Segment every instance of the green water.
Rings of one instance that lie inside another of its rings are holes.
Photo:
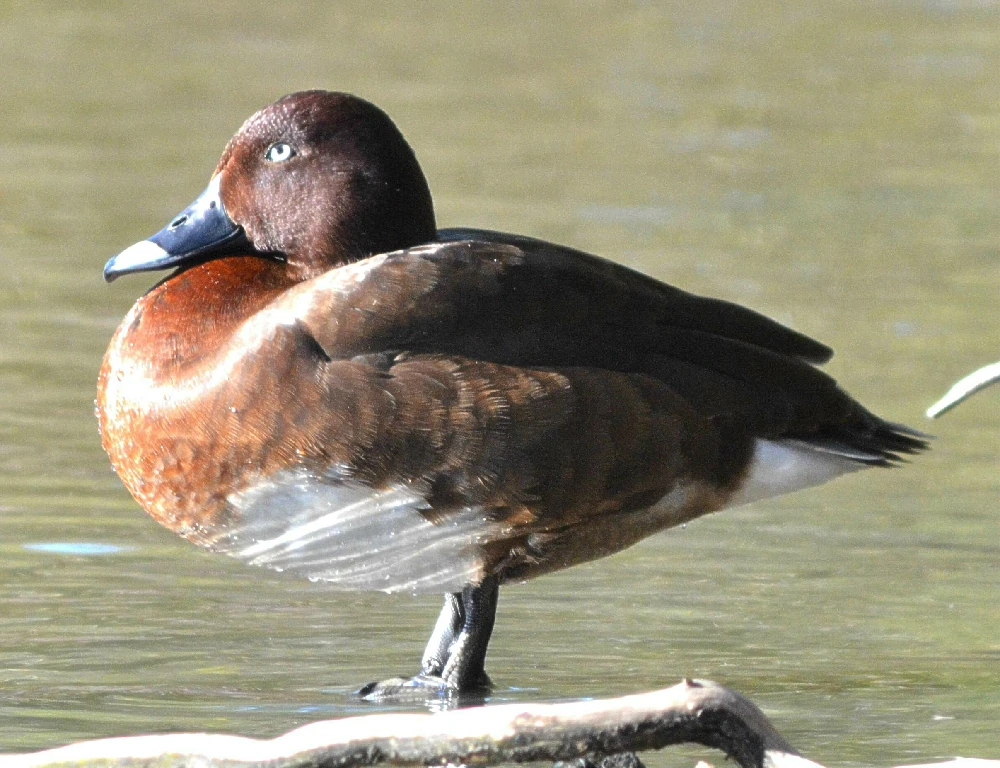
[[[804,754],[829,765],[889,765],[958,755],[1000,758],[1000,536],[997,524],[1000,395],[988,391],[932,426],[921,415],[953,379],[1000,356],[997,318],[1000,143],[1000,5],[991,2],[613,3],[196,3],[167,0],[153,4],[10,2],[0,8],[0,549],[0,751],[30,750],[106,735],[202,729],[268,736],[312,720],[364,711],[346,692],[371,678],[413,671],[439,606],[435,598],[340,594],[203,553],[148,521],[120,486],[100,448],[92,411],[97,367],[113,328],[152,278],[101,282],[105,259],[163,225],[202,189],[228,137],[252,111],[293,89],[323,87],[354,91],[385,107],[410,139],[430,179],[442,225],[484,226],[532,234],[609,256],[687,289],[746,303],[829,343],[839,352],[829,370],[874,411],[937,433],[934,451],[901,470],[853,475],[826,487],[697,521],[612,558],[504,590],[489,663],[498,702],[612,696],[673,684],[685,675],[715,679],[752,696]],[[649,758],[650,766],[687,766],[710,751],[674,749]]]

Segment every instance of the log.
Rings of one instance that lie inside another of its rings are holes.
[[[475,765],[535,761],[599,760],[610,755],[661,748],[690,741],[722,750],[743,768],[821,768],[802,757],[784,740],[760,710],[746,697],[713,682],[686,680],[671,688],[614,699],[554,704],[512,704],[480,707],[433,714],[382,714],[324,721],[303,726],[271,740],[205,733],[136,736],[89,741],[35,753],[0,756],[0,768],[122,768],[192,766],[203,768],[248,768],[266,765],[270,768],[343,768],[384,764],[405,766],[459,764]]]
[[[433,714],[382,714],[315,722],[270,740],[204,733],[135,736],[87,741],[36,753],[0,755],[0,768],[320,768],[350,768],[357,766],[485,765],[555,760],[563,768],[643,768],[635,753],[690,741],[722,750],[743,768],[823,768],[797,753],[749,699],[714,682],[686,680],[671,688],[613,699],[554,704],[512,704],[480,707]],[[909,768],[1000,768],[1000,761],[958,758],[948,762]]]

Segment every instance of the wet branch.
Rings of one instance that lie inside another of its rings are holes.
[[[577,761],[571,765],[634,768],[642,765],[632,753],[691,741],[722,750],[743,768],[822,768],[797,754],[749,699],[714,682],[686,680],[672,688],[614,699],[556,704],[513,704],[472,708],[436,714],[382,714],[317,722],[268,741],[228,735],[180,734],[129,737],[83,742],[38,753],[0,756],[0,768],[103,768],[197,766],[201,768],[236,768],[258,766],[273,768],[346,768],[384,764],[409,766],[457,764],[480,765],[534,761]],[[1000,768],[1000,761],[967,761],[963,768]]]

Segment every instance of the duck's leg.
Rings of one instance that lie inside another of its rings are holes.
[[[484,667],[486,654],[494,624],[498,597],[499,579],[491,575],[478,585],[465,588],[462,592],[446,595],[444,604],[423,656],[421,673],[410,679],[395,678],[366,685],[357,692],[365,700],[379,701],[394,699],[406,699],[433,694],[439,696],[486,691],[492,685]]]
[[[440,677],[450,655],[451,649],[460,634],[464,624],[463,592],[445,594],[443,606],[423,654],[421,668],[421,675]]]
[[[447,596],[443,608],[424,653],[422,664],[422,675],[441,678],[452,688],[461,692],[490,688],[491,683],[484,669],[487,648],[494,626],[498,596],[499,580],[495,577],[488,577],[481,584]]]

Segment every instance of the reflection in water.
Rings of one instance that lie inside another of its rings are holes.
[[[34,748],[94,736],[184,729],[271,735],[317,718],[369,711],[347,695],[358,683],[410,669],[440,603],[436,597],[333,594],[316,585],[251,570],[181,543],[140,514],[107,466],[92,417],[95,375],[108,339],[135,292],[104,287],[99,272],[106,258],[150,231],[205,185],[204,169],[247,114],[285,92],[312,86],[349,89],[374,100],[397,119],[428,171],[442,226],[475,225],[528,233],[610,255],[679,287],[748,304],[835,347],[831,372],[877,412],[916,425],[926,404],[969,369],[995,357],[996,212],[996,11],[988,4],[803,5],[639,4],[630,7],[552,3],[508,9],[447,3],[388,11],[349,1],[319,8],[224,2],[210,6],[169,0],[132,17],[103,4],[24,7],[2,27],[7,107],[0,131],[0,263],[0,546],[3,550],[0,734],[4,750]],[[995,756],[993,715],[998,679],[996,489],[998,409],[980,397],[935,425],[935,449],[904,470],[845,479],[817,491],[718,515],[645,542],[622,555],[506,590],[489,662],[498,701],[614,695],[672,684],[683,675],[715,678],[756,698],[795,745],[824,762],[888,764],[952,754]],[[121,547],[102,556],[25,548],[59,542]],[[653,765],[690,763],[673,752],[650,759]]]
[[[30,551],[43,552],[52,554],[88,556],[113,554],[125,551],[133,548],[109,544],[78,542],[50,542],[46,543],[25,543],[22,548]]]

